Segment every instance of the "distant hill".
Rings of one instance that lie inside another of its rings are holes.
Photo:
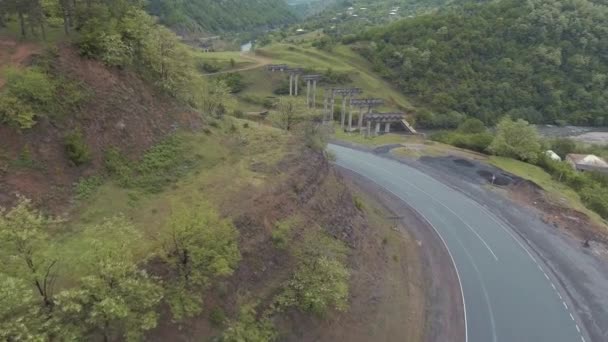
[[[179,31],[188,31],[192,32],[201,31],[217,32],[226,31],[239,31],[264,26],[271,26],[292,22],[295,18],[285,0],[158,0],[150,0],[148,4],[148,11],[152,14],[159,17],[163,23]]]
[[[506,114],[533,122],[554,122],[562,120],[581,125],[608,125],[608,7],[589,0],[503,0],[482,4],[470,4],[433,14],[403,20],[381,28],[372,30],[362,36],[361,53],[374,63],[376,70],[398,85],[400,89],[439,114],[458,112],[477,117],[490,124]]]

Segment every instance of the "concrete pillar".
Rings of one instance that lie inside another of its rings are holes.
[[[375,131],[374,129],[375,135],[378,135],[380,132],[381,123],[380,122],[376,122]]]
[[[390,128],[391,124],[387,122],[386,124],[385,122],[385,128],[384,132],[386,133],[390,133]]]
[[[290,74],[289,85],[289,95],[292,96],[293,94],[293,74]]]
[[[295,77],[295,95],[297,98],[298,94],[299,80],[299,74],[296,74]]]
[[[335,101],[335,93],[334,95],[332,90],[331,101],[330,119],[330,121],[333,121],[334,119]]]
[[[328,98],[327,89],[324,93],[324,106],[323,117],[323,121],[327,121],[329,116],[328,109]]]
[[[371,135],[371,121],[368,120],[367,123],[367,136],[370,137]]]
[[[309,80],[307,80],[307,95],[306,102],[307,108],[310,108],[310,93],[311,81]]]
[[[348,125],[348,131],[351,132],[352,130],[352,115],[353,117],[352,108],[352,96],[350,96],[349,103],[349,108]]]
[[[313,80],[313,92],[312,97],[313,95],[312,102],[312,107],[315,108],[316,108],[316,100],[317,90],[316,92],[317,84],[317,80]]]
[[[344,94],[342,97],[341,120],[341,129],[344,129],[345,125],[346,111],[346,97]]]
[[[364,134],[363,127],[363,107],[359,107],[358,127],[361,134]]]

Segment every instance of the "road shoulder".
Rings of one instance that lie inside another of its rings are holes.
[[[460,284],[456,271],[448,251],[440,238],[429,224],[409,206],[386,190],[365,178],[351,171],[338,167],[339,172],[352,188],[364,193],[378,203],[395,218],[402,233],[411,235],[417,241],[419,257],[422,263],[422,274],[424,285],[426,289],[425,298],[425,341],[432,342],[452,341],[460,342],[465,340],[465,322],[463,302]]]

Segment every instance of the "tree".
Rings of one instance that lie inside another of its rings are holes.
[[[290,131],[293,126],[298,120],[301,109],[301,105],[297,98],[290,97],[281,97],[277,105],[277,116],[276,120],[279,127],[288,131]]]
[[[53,296],[58,260],[54,255],[49,243],[48,234],[59,220],[44,216],[41,212],[33,208],[30,200],[21,197],[15,207],[9,210],[0,207],[0,244],[2,251],[0,255],[3,259],[1,267],[6,267],[5,272],[27,280],[37,291],[41,298],[44,305],[49,308],[53,305]]]
[[[228,329],[224,333],[222,337],[222,342],[268,342],[276,340],[277,334],[272,324],[268,318],[264,317],[258,320],[256,316],[255,306],[251,305],[247,305],[240,309],[239,319],[236,321],[231,323]]]
[[[169,284],[169,300],[175,319],[179,320],[200,312],[201,301],[200,294],[214,277],[231,275],[240,258],[237,242],[238,233],[230,221],[220,218],[214,210],[203,206],[194,206],[190,208],[178,207],[173,213],[166,231],[162,238],[164,249],[162,255],[174,274]]]
[[[140,340],[144,332],[156,326],[158,317],[157,308],[163,296],[162,287],[144,271],[138,268],[131,244],[141,238],[133,226],[120,216],[107,220],[102,224],[86,229],[82,242],[87,252],[81,256],[83,264],[90,274],[81,278],[77,287],[59,293],[55,299],[56,308],[53,315],[53,333],[61,340],[82,340],[94,334],[100,334],[106,342],[120,338],[130,341]]]
[[[577,147],[575,142],[571,139],[565,138],[560,138],[553,140],[550,145],[551,149],[563,159],[569,154],[574,152],[575,151]]]
[[[349,289],[348,283],[349,273],[343,264],[337,260],[332,259],[325,256],[321,256],[313,259],[303,260],[293,277],[287,284],[285,291],[279,297],[278,301],[281,307],[285,307],[294,305],[305,311],[312,312],[319,315],[324,315],[330,307],[342,311],[346,309],[347,305]]]
[[[33,293],[29,284],[21,279],[12,277],[0,272],[0,339],[4,341],[46,341],[47,339],[43,329],[45,320],[40,310],[40,306]]]
[[[471,118],[467,119],[458,126],[458,131],[459,131],[466,134],[474,134],[483,133],[487,130],[484,124],[481,120],[474,118]]]
[[[489,150],[496,155],[515,158],[532,163],[536,163],[540,153],[541,146],[537,130],[526,121],[521,119],[514,121],[508,116],[501,120],[497,126],[496,135],[492,143],[489,147]]]

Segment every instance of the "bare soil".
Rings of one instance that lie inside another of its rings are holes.
[[[20,67],[24,65],[27,65],[36,54],[40,53],[41,49],[38,45],[31,43],[18,43],[15,39],[4,37],[0,37],[0,71],[7,67]],[[5,82],[1,73],[0,74],[0,89],[4,86]]]
[[[55,72],[82,84],[89,94],[88,98],[76,111],[64,117],[52,118],[40,117],[37,125],[23,132],[5,125],[0,125],[0,206],[9,206],[14,202],[16,193],[24,195],[55,212],[61,213],[69,207],[74,185],[79,179],[102,171],[104,154],[111,147],[117,148],[129,157],[135,159],[154,144],[179,127],[197,129],[201,124],[199,116],[190,109],[180,107],[171,99],[159,93],[130,71],[109,68],[97,61],[81,58],[74,49],[67,46],[59,46],[58,57],[52,66]],[[81,131],[91,151],[92,162],[79,168],[72,165],[65,152],[63,143],[64,135],[73,130]],[[39,49],[29,44],[16,44],[10,58],[16,61],[24,61]],[[15,162],[22,154],[29,154],[33,164],[26,167],[15,166]]]

